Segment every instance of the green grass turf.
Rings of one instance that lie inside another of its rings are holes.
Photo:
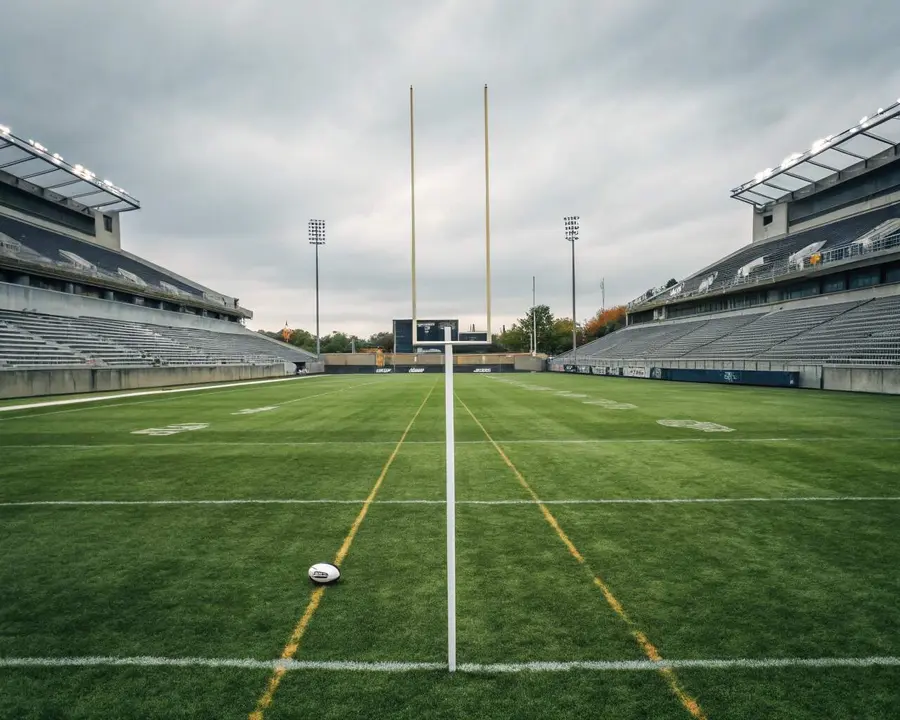
[[[444,505],[378,503],[383,500],[441,500],[444,496],[444,402],[441,376],[330,377],[0,413],[0,503],[65,500],[362,499],[368,494],[421,402],[432,393],[412,426],[343,564],[344,579],[326,592],[295,657],[301,660],[445,662],[446,622]],[[361,508],[354,503],[315,505],[0,506],[0,657],[136,656],[273,659],[278,656],[311,597],[307,566],[333,557]],[[692,498],[900,496],[900,398],[530,374],[507,377],[456,376],[457,393],[542,499],[550,500]],[[900,656],[899,501],[548,505],[572,541],[664,657],[674,659]],[[534,505],[461,505],[457,508],[458,661],[474,663],[643,659],[628,630]],[[689,718],[660,675],[652,671],[581,671],[484,675],[423,671],[390,674],[300,670],[286,674],[265,717],[395,718]],[[0,668],[0,717],[246,717],[266,685],[266,670],[189,667]],[[678,669],[679,682],[711,718],[890,718],[900,715],[900,667],[861,668]],[[527,500],[529,496],[461,402],[456,405],[457,494],[460,500]],[[728,434],[659,426],[663,418],[715,422],[735,429]],[[205,429],[156,438],[132,431],[186,422],[209,423]],[[627,411],[587,404],[601,399],[636,405]],[[249,416],[231,413],[266,406],[278,408]]]

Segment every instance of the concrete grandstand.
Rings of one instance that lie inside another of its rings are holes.
[[[239,301],[122,249],[120,215],[140,208],[139,200],[80,165],[72,165],[34,140],[25,140],[0,124],[0,385],[17,373],[45,369],[59,370],[165,368],[240,366],[265,367],[273,375],[296,372],[315,359],[310,353],[251,331],[242,324],[253,315]],[[175,376],[168,374],[165,383],[190,382],[190,372]],[[232,371],[221,379],[240,377]],[[203,379],[217,379],[207,372]],[[257,371],[246,376],[260,377]]]
[[[768,168],[732,191],[732,197],[752,206],[752,242],[688,276],[673,286],[651,290],[629,303],[626,327],[551,360],[550,370],[598,374],[663,377],[666,370],[694,370],[718,374],[725,383],[736,377],[735,371],[796,373],[797,386],[900,393],[900,127],[900,100],[845,131],[816,142],[807,152],[790,155],[775,169]]]

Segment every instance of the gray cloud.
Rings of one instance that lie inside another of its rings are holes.
[[[240,300],[256,312],[255,327],[314,327],[313,255],[305,225],[312,216],[328,220],[328,243],[321,251],[323,330],[342,329],[363,334],[390,327],[391,318],[409,316],[409,206],[408,85],[416,85],[417,188],[420,312],[480,324],[484,309],[482,85],[490,83],[494,314],[497,325],[515,320],[530,304],[531,275],[538,276],[539,297],[561,315],[569,315],[569,247],[562,235],[562,216],[579,213],[582,227],[578,248],[578,316],[584,319],[600,306],[599,277],[606,277],[607,304],[627,301],[649,287],[698,269],[749,240],[749,210],[728,198],[728,189],[824,134],[843,129],[900,94],[897,44],[900,10],[881,0],[726,3],[719,0],[514,2],[280,3],[266,0],[157,2],[6,0],[0,32],[0,121],[125,187],[143,201],[144,210],[124,217],[125,247]]]

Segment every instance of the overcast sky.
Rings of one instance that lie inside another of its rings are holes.
[[[284,0],[4,0],[0,21],[0,122],[121,186],[141,200],[144,209],[123,216],[123,247],[233,297],[255,312],[253,328],[315,328],[313,249],[306,238],[309,217],[327,220],[327,244],[320,253],[322,333],[337,329],[367,335],[410,313],[409,85],[415,85],[419,317],[459,317],[464,325],[484,325],[484,249],[483,84],[490,87],[491,197],[495,328],[524,314],[531,303],[531,275],[537,275],[538,298],[561,316],[571,316],[570,248],[564,237],[563,216],[580,214],[577,295],[579,321],[601,307],[600,278],[606,279],[606,305],[625,302],[672,277],[680,278],[750,240],[750,209],[729,197],[729,189],[822,136],[845,129],[900,95],[900,4],[879,0],[669,0],[350,2]]]

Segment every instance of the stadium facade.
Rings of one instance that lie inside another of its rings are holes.
[[[242,323],[253,315],[235,299],[122,249],[122,214],[140,210],[139,200],[80,165],[72,165],[34,140],[26,140],[0,124],[0,385],[23,382],[21,372],[69,370],[69,378],[81,370],[121,370],[114,384],[129,386],[125,371],[143,368],[182,369],[179,374],[161,373],[158,381],[148,381],[146,372],[137,384],[176,384],[192,377],[186,368],[232,367],[230,374],[203,373],[203,379],[231,379],[274,375],[300,370],[315,359],[311,354],[246,329]],[[53,382],[41,382],[38,391],[59,392],[109,388],[70,384],[59,390],[58,372]],[[6,371],[20,372],[17,379]],[[234,368],[254,369],[235,372]]]
[[[550,370],[591,374],[773,384],[900,393],[900,126],[900,100],[845,131],[816,141],[807,151],[791,155],[733,190],[731,196],[749,206],[752,223],[752,242],[667,287],[658,287],[629,302],[626,327],[551,360]]]

